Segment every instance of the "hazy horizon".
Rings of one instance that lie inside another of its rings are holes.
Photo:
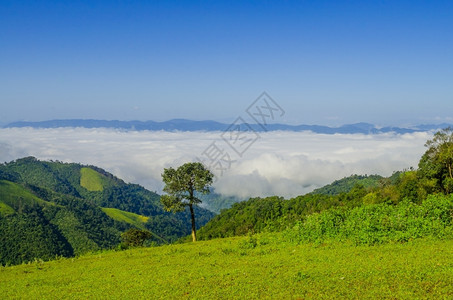
[[[135,121],[142,122],[165,122],[177,120],[183,120],[199,122],[200,121],[211,121],[220,123],[225,124],[229,124],[233,122],[237,117],[222,118],[220,119],[198,118],[183,118],[185,117],[166,119],[161,118],[153,119],[107,119],[85,118],[67,118],[39,119],[32,120],[30,119],[20,119],[9,122],[4,122],[0,123],[0,126],[21,122],[28,122],[35,123],[51,121],[68,120],[85,120],[108,121],[133,122]],[[360,120],[355,122],[349,123],[334,123],[330,122],[320,123],[304,123],[302,119],[299,123],[299,121],[289,122],[280,121],[276,120],[274,121],[270,121],[269,124],[297,125],[316,125],[332,127],[336,127],[344,125],[357,124],[363,123],[370,124],[380,127],[383,126],[411,126],[429,124],[435,125],[440,124],[448,124],[453,123],[453,118],[451,119],[434,119],[429,122],[423,122],[423,120],[418,123],[407,123],[403,124],[401,123],[397,124],[391,123],[375,123],[365,120]]]

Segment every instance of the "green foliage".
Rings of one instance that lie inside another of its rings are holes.
[[[37,258],[45,260],[53,259],[58,256],[69,256],[73,255],[73,249],[55,225],[49,223],[41,207],[36,205],[32,206],[26,204],[21,207],[22,214],[12,214],[5,217],[0,216],[0,265],[6,265],[17,264],[28,261],[31,261]]]
[[[320,213],[308,216],[304,222],[300,222],[286,232],[290,240],[301,242],[310,242],[321,243],[332,239],[341,241],[350,240],[357,244],[372,244],[390,242],[403,242],[423,237],[444,238],[453,238],[453,195],[449,196],[431,195],[420,205],[406,200],[395,205],[382,204],[367,205],[351,209],[339,208],[333,208]]]
[[[0,180],[4,180],[12,182],[19,182],[20,180],[20,175],[15,172],[12,171],[7,169],[4,164],[0,164]]]
[[[234,204],[230,209],[223,211],[197,232],[200,239],[208,239],[241,235],[266,231],[280,231],[294,226],[297,222],[301,222],[314,213],[319,213],[332,208],[339,208],[328,212],[324,215],[331,224],[320,225],[319,230],[324,230],[322,226],[330,225],[331,230],[338,230],[335,217],[326,215],[333,213],[347,212],[358,207],[381,204],[382,209],[390,209],[402,202],[421,203],[427,198],[428,194],[423,184],[419,179],[417,171],[412,170],[403,172],[396,172],[390,178],[374,177],[378,185],[374,187],[366,187],[360,184],[348,188],[348,192],[331,195],[313,193],[286,200],[279,197],[253,198],[246,201]],[[337,235],[337,232],[327,232],[326,236]],[[351,176],[351,182],[356,181],[357,175]],[[343,178],[344,183],[350,181]],[[358,223],[358,227],[366,225]]]
[[[91,238],[84,225],[81,220],[78,219],[74,212],[64,209],[66,210],[60,210],[55,213],[50,220],[51,224],[55,225],[61,234],[71,246],[74,255],[80,255],[91,251],[100,250],[101,247],[96,243],[96,239]],[[108,237],[103,237],[102,242],[108,241]]]
[[[419,178],[417,171],[408,171],[406,172],[402,172],[399,176],[395,183],[396,190],[399,194],[399,200],[405,199],[415,203],[421,203],[428,196],[427,192]]]
[[[78,197],[80,196],[77,190],[71,182],[71,178],[66,177],[60,164],[67,167],[63,169],[68,169],[71,174],[75,172],[77,177],[76,181],[78,186],[80,179],[80,169],[74,164],[65,164],[54,162],[42,162],[33,157],[29,157],[21,159],[8,163],[3,167],[10,172],[16,173],[20,176],[19,183],[37,186],[49,189],[56,192],[64,194]]]
[[[167,211],[179,212],[184,210],[186,206],[202,203],[200,199],[196,197],[195,193],[197,192],[202,194],[206,194],[210,192],[209,188],[212,183],[213,178],[213,174],[200,163],[186,163],[176,169],[172,168],[164,169],[162,176],[163,181],[165,185],[163,191],[169,194],[161,196],[161,201]]]
[[[228,210],[222,210],[220,214],[216,216],[198,232],[200,239],[209,239],[223,237],[229,237],[239,235],[245,235],[249,233],[257,233],[265,231],[280,231],[293,226],[298,221],[304,219],[307,215],[337,206],[347,206],[351,207],[362,205],[363,198],[367,193],[363,187],[357,186],[348,193],[332,196],[320,194],[310,194],[296,197],[292,199],[288,200],[276,196],[264,198],[252,198],[247,201],[236,203]]]
[[[252,198],[247,201],[236,203],[228,210],[222,210],[220,214],[216,216],[198,232],[200,239],[207,239],[240,235],[245,235],[249,233],[259,232],[263,230],[271,224],[276,225],[277,219],[283,217],[281,209],[284,203],[282,198],[278,197],[269,197],[264,199],[258,198]]]
[[[196,197],[196,193],[205,194],[210,192],[210,186],[213,180],[213,174],[200,163],[186,163],[176,169],[170,168],[164,170],[162,177],[165,186],[163,190],[167,195],[161,196],[161,201],[166,211],[181,212],[187,207],[189,207],[191,215],[191,222],[192,226],[191,230],[192,234],[192,238],[195,243],[196,239],[196,229],[195,216],[193,206],[203,202],[198,198]]]
[[[113,221],[106,216],[99,208],[85,200],[64,195],[59,194],[48,190],[36,188],[28,191],[27,187],[14,183],[8,182],[2,182],[0,185],[0,194],[3,200],[11,204],[11,207],[15,209],[11,220],[17,217],[28,220],[27,215],[35,210],[42,211],[43,215],[41,226],[47,227],[51,227],[61,236],[65,243],[69,243],[71,247],[71,253],[75,254],[79,254],[98,249],[114,247],[119,241],[119,232]],[[27,247],[34,248],[33,244],[22,241],[20,250],[13,244],[9,244],[11,254],[21,258],[22,253]],[[57,254],[65,256],[67,252]],[[27,210],[23,209],[27,206]]]
[[[379,186],[379,182],[384,178],[378,175],[355,175],[357,174],[338,180],[336,180],[332,183],[317,189],[312,192],[314,194],[321,194],[332,195],[332,196],[344,193],[348,193],[351,190],[358,185],[362,186],[366,188],[374,188]]]
[[[146,224],[146,228],[154,233],[157,237],[161,237],[160,242],[166,244],[177,241],[179,239],[190,234],[191,225],[183,221],[183,219],[189,220],[191,215],[185,214],[185,218],[178,217],[171,213],[165,213],[167,214],[152,216],[154,217],[149,218]],[[199,221],[198,224],[204,224]]]
[[[50,190],[58,193],[88,200],[93,202],[102,207],[107,207],[114,208],[139,214],[149,216],[163,212],[160,202],[160,197],[155,193],[149,191],[138,185],[128,184],[101,169],[94,166],[83,166],[79,164],[47,161],[40,161],[33,157],[28,157],[11,162],[0,166],[5,172],[16,174],[19,179],[16,182],[29,186],[32,189]],[[90,190],[80,184],[86,181],[84,184],[95,184]],[[85,173],[85,180],[81,177]],[[99,190],[101,185],[103,191]],[[93,191],[94,188],[99,191]]]
[[[240,249],[253,249],[257,247],[258,243],[258,241],[256,237],[252,235],[249,235],[247,239],[243,239],[239,242],[238,247]]]
[[[86,197],[92,200],[98,205],[102,207],[114,208],[146,216],[151,216],[164,213],[160,201],[160,196],[152,192],[147,190],[139,185],[133,184],[129,184],[127,185],[121,185],[115,186],[105,189],[102,193],[98,192],[93,192]]]
[[[136,247],[143,246],[146,240],[148,240],[152,237],[152,233],[146,230],[142,230],[134,228],[132,228],[121,234],[121,237],[122,245],[127,248],[132,247]]]
[[[419,175],[429,193],[436,192],[449,193],[453,193],[453,128],[450,127],[435,133],[434,137],[425,144],[428,149],[422,157],[419,163]]]

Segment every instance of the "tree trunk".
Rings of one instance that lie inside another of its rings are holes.
[[[196,242],[196,235],[195,218],[193,206],[192,204],[189,204],[190,211],[191,213],[192,229],[192,236],[193,242]]]

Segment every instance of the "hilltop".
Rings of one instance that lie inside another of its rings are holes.
[[[354,187],[358,185],[362,186],[366,188],[374,188],[378,186],[380,182],[385,178],[379,175],[359,175],[355,174],[350,176],[342,178],[320,188],[314,190],[311,194],[337,195],[342,193],[346,193],[353,189]],[[400,173],[395,172],[396,176]]]

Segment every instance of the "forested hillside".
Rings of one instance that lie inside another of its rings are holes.
[[[380,181],[382,181],[383,177],[379,175],[360,175],[354,174],[354,175],[337,180],[336,180],[330,184],[324,186],[313,191],[312,194],[317,194],[336,195],[349,192],[353,188],[357,185],[360,185],[366,188],[374,187],[378,186]]]
[[[285,199],[281,197],[253,198],[243,202],[233,204],[231,208],[223,211],[215,217],[199,231],[199,239],[207,239],[221,237],[227,237],[265,231],[279,231],[293,226],[298,222],[302,222],[310,215],[338,207],[349,209],[366,205],[384,204],[395,205],[405,200],[419,204],[425,199],[428,194],[422,186],[425,181],[421,181],[416,171],[408,171],[404,172],[397,172],[387,179],[379,176],[368,177],[355,175],[343,179],[309,194],[299,196],[289,199]],[[369,183],[366,187],[361,182]],[[356,184],[351,188],[347,185]]]
[[[280,197],[254,198],[244,202],[234,204],[231,209],[224,210],[201,229],[198,234],[200,239],[207,239],[270,231],[279,231],[294,227],[297,223],[298,228],[311,228],[314,233],[317,229],[322,237],[326,230],[339,230],[348,224],[355,224],[355,232],[360,232],[360,226],[364,227],[374,223],[370,231],[384,229],[379,234],[385,236],[394,234],[394,231],[403,231],[402,235],[412,238],[419,236],[420,232],[430,232],[426,227],[438,226],[436,230],[440,234],[449,234],[453,213],[453,198],[447,196],[453,192],[453,128],[447,128],[436,133],[432,140],[426,141],[427,150],[420,160],[418,169],[398,172],[387,178],[376,175],[368,176],[353,175],[334,182],[309,194],[286,200]],[[426,225],[424,216],[435,212],[439,214],[432,218],[440,222],[437,226],[433,221],[428,220]],[[369,220],[369,214],[374,215],[374,219]],[[424,228],[411,228],[416,225]],[[395,220],[390,220],[392,213]],[[411,233],[404,232],[410,228]],[[395,224],[399,219],[401,224]]]
[[[37,258],[50,259],[59,256],[72,256],[95,250],[116,247],[120,242],[120,234],[129,228],[135,227],[152,231],[154,243],[171,242],[190,233],[190,217],[187,211],[176,214],[167,213],[162,208],[159,195],[149,191],[138,185],[128,184],[109,173],[97,167],[70,163],[40,161],[32,157],[28,157],[0,165],[0,264],[15,264]],[[202,208],[197,208],[197,227],[204,225],[214,214]]]

